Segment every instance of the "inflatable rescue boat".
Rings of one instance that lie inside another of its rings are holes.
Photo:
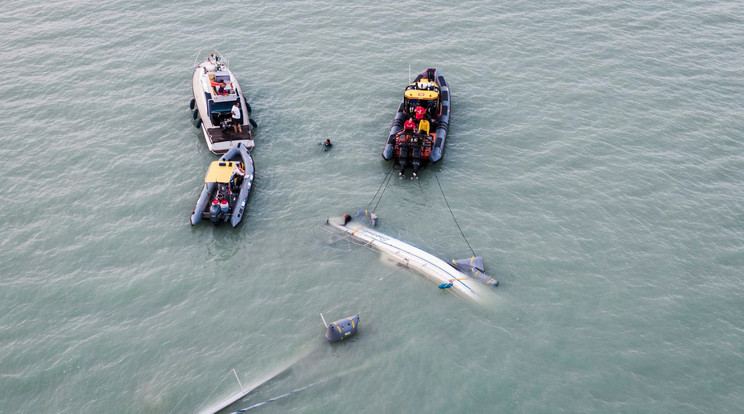
[[[237,226],[243,217],[248,197],[250,193],[254,176],[254,166],[252,158],[246,147],[239,143],[218,160],[211,163],[205,177],[204,184],[201,194],[191,215],[191,224],[195,225],[205,218],[216,224],[229,221],[233,228]]]
[[[413,170],[413,177],[417,176],[419,168],[429,162],[438,162],[443,156],[444,146],[449,126],[451,99],[448,85],[443,76],[437,69],[428,69],[416,77],[405,89],[403,98],[399,106],[381,156],[386,160],[393,160],[400,168],[400,175],[404,177],[406,168],[410,166]]]

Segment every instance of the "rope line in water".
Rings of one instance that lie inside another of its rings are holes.
[[[185,394],[174,407],[169,413],[170,414],[172,414],[181,403],[188,395],[189,394]],[[203,406],[203,403],[202,404]]]
[[[386,278],[394,273],[398,271],[398,269],[393,269],[393,270],[385,275],[378,280],[382,281],[385,277]]]
[[[381,193],[379,198],[375,206],[371,211],[372,212],[376,211],[376,209],[380,202],[384,193],[390,182],[392,178],[392,174],[391,173],[388,177],[387,183],[383,189],[382,193]]]
[[[311,384],[291,391],[281,395],[259,403],[253,405],[239,410],[230,414],[236,414],[243,413],[250,410],[278,400],[289,396],[292,394],[302,391],[317,384]]]
[[[392,162],[390,166],[390,167],[386,173],[377,191],[371,200],[368,205],[367,210],[369,210],[369,207],[375,199],[382,188],[386,181],[386,179],[389,185],[389,178],[390,178],[393,167]],[[369,211],[374,212],[377,207],[378,206],[387,187],[387,185],[385,185],[385,190],[384,188],[381,195],[380,193],[380,197],[377,202],[374,209],[373,209]]]
[[[218,383],[210,393],[203,401],[196,410],[196,412],[198,412],[210,397],[214,394],[217,389],[225,380],[229,375],[225,375],[222,380]],[[171,412],[172,413],[178,406],[183,399],[182,397],[182,399]]]
[[[437,182],[444,199],[447,206],[450,212],[457,227],[466,243],[470,249],[473,256],[475,256],[475,253],[464,234],[464,233],[459,225],[445,195],[440,182],[436,173],[434,173]]]
[[[278,400],[285,398],[291,395],[302,391],[315,386],[326,383],[330,381],[347,375],[353,372],[357,371],[362,367],[356,367],[336,375],[323,379],[317,381],[308,385],[298,388],[283,394],[255,404],[231,413],[229,414],[239,414]]]

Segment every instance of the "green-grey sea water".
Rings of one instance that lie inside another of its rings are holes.
[[[275,413],[740,413],[744,404],[744,10],[742,2],[709,0],[651,1],[265,1],[250,2],[10,0],[0,10],[0,132],[0,175],[5,186],[0,195],[0,413],[193,413],[238,390],[232,368],[244,384],[263,379],[289,361],[297,363],[232,406],[230,412],[312,385],[254,410]],[[444,293],[423,277],[385,263],[377,253],[325,231],[325,217],[376,207],[373,198],[390,166],[379,157],[410,70],[414,74],[434,66],[446,76],[452,91],[452,118],[443,161],[422,171],[418,181],[392,179],[376,208],[380,231],[416,245],[446,260],[478,254],[502,285],[492,291],[494,304],[484,309]],[[215,50],[227,57],[252,106],[257,123],[254,192],[239,228],[188,225],[211,155],[190,114],[191,74],[197,53]],[[359,312],[362,324],[356,337],[337,346],[326,343],[319,312],[329,321]],[[317,143],[328,137],[336,144],[326,153]]]

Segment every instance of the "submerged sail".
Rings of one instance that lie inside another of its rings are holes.
[[[468,273],[474,278],[488,285],[496,286],[500,285],[498,281],[492,277],[484,273],[484,270],[482,257],[478,256],[475,256],[467,259],[452,260],[452,266],[463,272]]]

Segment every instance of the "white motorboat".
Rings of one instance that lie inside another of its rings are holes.
[[[250,151],[254,146],[252,129],[257,124],[250,117],[251,108],[235,76],[229,68],[228,63],[219,53],[212,53],[209,57],[197,64],[193,70],[192,85],[193,97],[190,106],[193,111],[193,116],[197,121],[196,126],[201,128],[209,150],[216,154],[223,154],[233,147],[240,143]],[[239,128],[233,127],[232,109],[237,101],[241,115]]]

